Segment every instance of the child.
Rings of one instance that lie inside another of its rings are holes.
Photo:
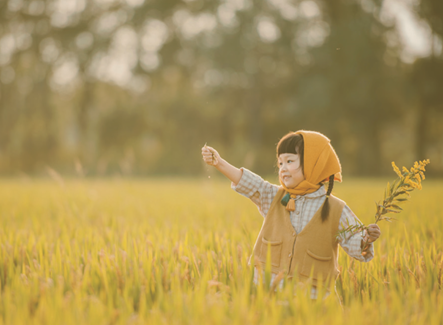
[[[277,152],[280,186],[271,184],[245,168],[236,168],[220,157],[216,150],[205,145],[202,149],[203,160],[209,165],[213,165],[232,182],[232,188],[239,193],[251,199],[257,206],[261,214],[265,219],[253,250],[255,269],[255,281],[257,281],[259,269],[264,270],[268,251],[270,250],[272,277],[271,282],[275,287],[274,278],[279,274],[276,280],[282,286],[282,274],[291,279],[295,274],[300,282],[304,282],[308,280],[312,283],[311,298],[317,298],[316,284],[319,279],[325,280],[327,285],[335,282],[338,275],[338,243],[352,257],[363,262],[369,262],[374,256],[373,243],[381,234],[379,227],[375,224],[368,225],[369,229],[363,237],[361,233],[350,234],[344,238],[335,239],[337,232],[359,222],[357,218],[345,202],[331,195],[335,180],[341,182],[341,167],[338,158],[327,137],[317,132],[301,131],[288,133],[277,143]],[[326,191],[324,182],[329,183]],[[326,296],[330,294],[328,289]],[[365,246],[366,241],[370,244]]]

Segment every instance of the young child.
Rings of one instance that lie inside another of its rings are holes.
[[[316,283],[320,278],[328,285],[334,284],[338,274],[338,244],[350,256],[362,262],[369,262],[374,256],[373,243],[381,234],[379,227],[375,224],[371,224],[367,233],[350,234],[343,238],[336,239],[337,232],[359,222],[357,218],[345,202],[331,195],[335,180],[341,182],[341,166],[338,158],[327,137],[317,132],[303,130],[289,133],[282,138],[277,145],[277,152],[280,186],[271,184],[245,168],[236,168],[223,159],[216,150],[205,145],[202,149],[202,156],[206,164],[214,166],[232,182],[231,187],[239,193],[252,200],[257,206],[261,214],[265,218],[253,250],[255,269],[255,280],[258,280],[258,270],[264,270],[268,251],[270,250],[272,276],[271,283],[275,286],[274,279],[282,285],[283,274],[290,279],[296,274],[298,281],[312,283],[311,298],[317,299]],[[326,191],[325,185],[326,181],[328,186]]]

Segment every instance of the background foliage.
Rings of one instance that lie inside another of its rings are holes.
[[[345,173],[356,175],[373,175],[388,171],[392,160],[408,165],[415,160],[431,158],[430,175],[443,173],[443,91],[443,63],[441,47],[443,35],[443,8],[439,0],[418,0],[411,3],[413,13],[427,26],[432,46],[429,56],[412,61],[402,60],[402,44],[395,21],[387,19],[384,10],[385,2],[380,0],[266,0],[185,0],[94,0],[5,0],[0,3],[0,172],[8,175],[22,173],[42,174],[48,166],[64,173],[95,174],[196,174],[202,171],[199,152],[205,142],[216,147],[234,163],[261,172],[270,173],[274,164],[273,150],[278,139],[288,131],[304,128],[323,132],[330,137],[341,159]]]

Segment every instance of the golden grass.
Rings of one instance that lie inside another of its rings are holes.
[[[58,183],[48,180],[0,180],[0,324],[255,324],[342,324],[347,320],[360,324],[442,324],[443,316],[442,270],[443,216],[442,207],[443,183],[426,179],[424,189],[415,193],[395,222],[380,224],[382,235],[375,247],[376,257],[368,264],[353,262],[342,252],[340,256],[341,274],[336,287],[344,302],[344,311],[340,310],[332,299],[313,303],[301,294],[294,296],[294,289],[289,285],[272,296],[267,287],[252,285],[252,269],[246,264],[263,219],[252,203],[229,189],[229,182],[216,179],[185,180],[161,179],[137,181],[116,179],[112,180],[70,180]],[[347,202],[365,224],[373,223],[374,201],[381,198],[385,180],[347,180],[335,188],[335,194]]]

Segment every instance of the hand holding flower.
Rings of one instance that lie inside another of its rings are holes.
[[[384,199],[378,202],[375,202],[376,208],[375,223],[368,226],[361,224],[350,226],[338,232],[337,238],[341,236],[346,237],[347,233],[355,233],[367,230],[362,242],[362,255],[366,255],[366,251],[369,246],[368,245],[378,239],[381,233],[380,229],[376,224],[383,220],[389,222],[395,218],[385,215],[392,213],[399,214],[403,209],[398,205],[409,199],[410,193],[415,189],[422,189],[421,181],[425,179],[425,166],[430,163],[429,159],[423,161],[415,162],[413,167],[409,170],[405,167],[402,168],[402,172],[392,161],[392,166],[394,171],[399,177],[391,184],[388,182],[384,195]]]

